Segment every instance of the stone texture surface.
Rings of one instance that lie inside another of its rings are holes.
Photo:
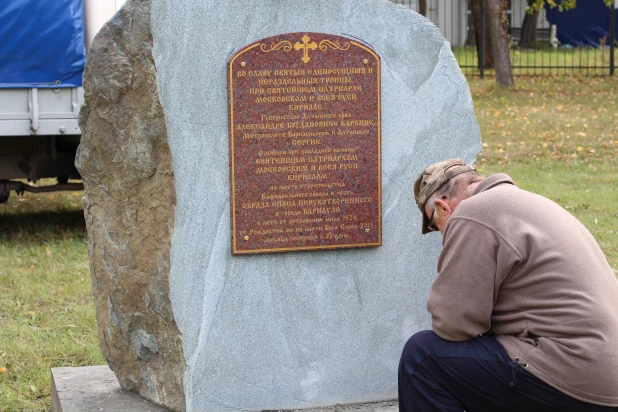
[[[115,376],[108,366],[71,367],[51,368],[52,400],[52,412],[73,412],[96,411],[123,412],[165,412],[170,410],[149,402],[134,392],[128,392],[121,389]]]
[[[151,51],[152,41],[150,30],[150,2],[145,0],[130,0],[120,12],[102,28],[89,49],[84,78],[85,104],[80,113],[82,136],[76,162],[85,184],[86,195],[83,200],[89,238],[89,255],[101,350],[124,390],[136,390],[147,399],[177,411],[184,410],[183,376],[184,366],[180,333],[174,321],[169,294],[170,245],[173,226],[175,203],[174,181],[163,113],[157,97],[156,75]]]
[[[152,28],[159,95],[165,114],[169,145],[173,160],[177,203],[171,253],[170,290],[174,316],[181,332],[186,368],[184,383],[187,411],[297,408],[392,399],[396,398],[396,370],[401,347],[412,333],[431,326],[424,302],[433,279],[440,246],[440,234],[421,235],[421,219],[412,194],[413,181],[426,164],[456,156],[472,162],[480,149],[479,132],[468,87],[447,42],[429,21],[408,9],[383,0],[239,0],[232,2],[216,0],[152,0]],[[230,237],[228,106],[226,61],[237,49],[275,34],[305,31],[348,36],[366,42],[380,55],[382,64],[382,180],[383,246],[375,248],[240,256],[231,256]]]

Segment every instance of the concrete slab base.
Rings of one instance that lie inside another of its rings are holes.
[[[166,409],[148,401],[135,392],[128,392],[121,389],[114,374],[106,364],[102,366],[51,368],[52,398],[52,412],[96,412],[100,411],[109,412],[170,412]],[[328,407],[301,410],[293,412],[398,412],[398,405],[397,401],[365,404],[339,405]]]
[[[136,393],[122,390],[114,374],[107,365],[101,366],[51,368],[52,400],[52,412],[96,412],[100,411],[111,412],[169,412],[168,410],[146,400]]]
[[[392,401],[390,402],[385,402],[362,404],[336,405],[337,406],[298,410],[293,412],[399,412],[398,401]]]

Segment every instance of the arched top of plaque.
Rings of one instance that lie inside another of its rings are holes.
[[[262,53],[272,53],[276,52],[283,53],[292,53],[292,55],[277,56],[276,54],[269,56],[274,61],[281,59],[285,59],[287,64],[293,64],[292,59],[295,54],[298,58],[299,62],[306,65],[313,60],[314,65],[323,61],[336,57],[325,54],[331,51],[337,51],[346,52],[349,57],[357,52],[356,48],[366,51],[376,59],[379,60],[379,56],[368,46],[359,41],[341,36],[323,33],[299,32],[278,35],[263,39],[245,47],[239,51],[230,58],[230,64],[245,53],[256,48]],[[344,54],[339,54],[340,58]]]
[[[357,40],[325,33],[298,32],[278,35],[255,42],[241,49],[229,59],[229,106],[232,254],[238,254],[381,246],[381,233],[380,58],[370,47]]]

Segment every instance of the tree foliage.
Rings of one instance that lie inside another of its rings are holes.
[[[534,0],[532,5],[528,7],[528,13],[532,13],[536,11],[540,11],[546,4],[553,8],[558,7],[559,11],[565,11],[573,9],[576,7],[577,0]],[[603,0],[605,4],[609,7],[613,6],[615,0]]]

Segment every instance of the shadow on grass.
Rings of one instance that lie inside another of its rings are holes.
[[[54,240],[73,238],[78,239],[86,239],[87,236],[83,210],[71,210],[73,211],[39,212],[30,212],[18,214],[4,215],[0,215],[0,242],[5,241],[30,242],[46,242]]]

